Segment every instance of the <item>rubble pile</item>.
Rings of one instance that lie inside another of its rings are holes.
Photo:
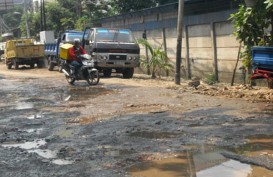
[[[223,96],[229,98],[242,98],[248,101],[255,102],[273,102],[273,91],[267,88],[259,87],[260,88],[256,87],[255,88],[247,85],[231,86],[223,85],[212,85],[214,86],[204,84],[200,84],[198,87],[194,88],[193,93],[198,94],[200,94],[212,96]]]

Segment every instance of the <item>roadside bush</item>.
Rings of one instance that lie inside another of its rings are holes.
[[[146,60],[146,57],[142,56],[140,62],[142,67],[147,68],[145,69],[150,68],[151,70],[152,78],[156,78],[156,74],[157,75],[160,77],[163,70],[166,71],[172,71],[174,67],[170,62],[170,60],[167,56],[166,52],[162,51],[162,45],[158,47],[154,46],[151,45],[147,40],[143,39],[139,39],[138,42],[140,44],[147,48],[149,52],[149,61]]]
[[[211,73],[205,76],[207,77],[204,78],[204,82],[209,85],[212,85],[216,83],[217,81],[215,79],[215,75]]]

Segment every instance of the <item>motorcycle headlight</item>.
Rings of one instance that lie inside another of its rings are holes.
[[[109,58],[107,56],[103,56],[103,59],[106,60]]]

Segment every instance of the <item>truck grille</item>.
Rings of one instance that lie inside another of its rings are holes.
[[[109,58],[111,60],[126,60],[127,58],[127,56],[125,55],[110,55]]]

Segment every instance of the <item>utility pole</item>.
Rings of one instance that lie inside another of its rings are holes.
[[[28,16],[27,9],[26,0],[24,0],[24,11],[26,20],[25,24],[26,22],[26,28],[27,36],[25,37],[29,38],[30,37],[30,33],[28,20]]]
[[[47,27],[46,26],[46,15],[45,8],[45,4],[44,0],[43,1],[43,19],[44,25],[43,23],[45,32],[46,30]]]
[[[180,81],[181,73],[180,69],[181,67],[181,60],[182,42],[183,26],[183,22],[184,4],[184,0],[179,0],[178,16],[177,25],[177,43],[176,60],[176,68],[175,79],[175,83],[176,85],[180,85]]]
[[[43,11],[42,0],[40,2],[40,31],[44,31],[43,18]]]

